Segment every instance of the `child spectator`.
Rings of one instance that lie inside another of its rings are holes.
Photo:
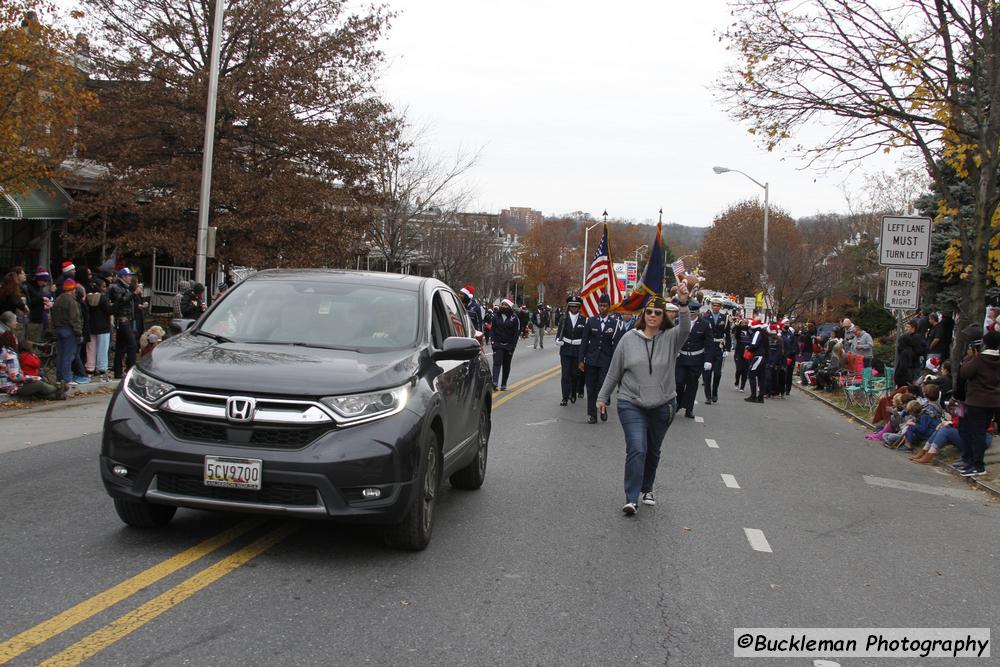
[[[883,443],[887,447],[903,451],[913,451],[908,447],[907,438],[909,430],[917,424],[923,410],[923,406],[915,399],[909,401],[906,405],[904,413],[900,416],[905,420],[900,425],[898,432],[892,433],[885,433],[883,436]]]

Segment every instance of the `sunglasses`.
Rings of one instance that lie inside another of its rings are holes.
[[[664,312],[662,309],[653,309],[647,308],[645,310],[645,314],[655,316],[663,316]]]

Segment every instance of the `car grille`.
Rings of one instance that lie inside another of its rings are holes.
[[[317,506],[317,490],[313,487],[304,485],[284,483],[263,483],[261,490],[234,489],[204,485],[202,478],[196,476],[168,473],[157,473],[157,490],[173,494],[228,501],[295,506]]]
[[[164,418],[175,435],[181,439],[220,444],[286,449],[298,449],[306,446],[331,429],[331,425],[326,424],[303,426],[274,426],[256,425],[251,428],[238,428],[213,420],[191,418],[163,412]]]

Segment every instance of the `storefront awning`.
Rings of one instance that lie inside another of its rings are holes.
[[[10,194],[0,186],[0,219],[53,220],[62,220],[68,217],[69,205],[72,201],[68,194],[58,185],[49,179],[43,179],[36,188],[17,194]]]

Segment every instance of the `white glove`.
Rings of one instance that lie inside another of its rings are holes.
[[[703,366],[704,371],[710,371],[712,368],[712,363],[710,362],[705,362]]]
[[[560,346],[560,347],[564,345],[564,341],[561,339],[557,339],[555,342],[556,346]]]

